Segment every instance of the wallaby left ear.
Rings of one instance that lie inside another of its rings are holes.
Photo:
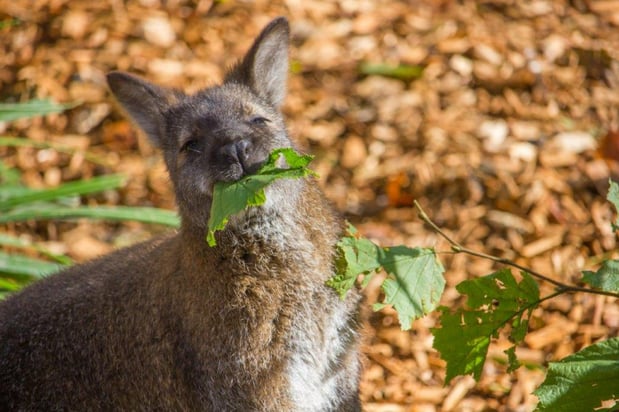
[[[107,75],[108,84],[112,92],[120,104],[134,122],[144,131],[151,141],[157,147],[162,147],[164,143],[164,113],[170,106],[175,103],[180,95],[179,92],[169,89],[162,88],[134,75],[118,71],[113,71]]]
[[[281,105],[285,97],[288,68],[288,52],[290,31],[288,22],[285,17],[279,17],[269,23],[256,39],[244,58],[226,77],[226,82],[239,82],[247,85],[259,95],[272,105],[277,108]]]

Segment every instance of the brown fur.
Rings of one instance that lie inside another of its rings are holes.
[[[266,27],[244,59],[229,75],[225,84],[191,96],[161,88],[124,73],[110,74],[109,82],[120,103],[157,146],[161,146],[176,193],[183,225],[178,233],[127,248],[47,278],[0,303],[0,409],[27,411],[79,410],[84,411],[134,410],[153,411],[360,411],[357,391],[359,375],[358,342],[358,295],[353,293],[343,302],[324,283],[333,273],[334,247],[343,226],[312,180],[281,180],[267,188],[268,203],[233,217],[225,230],[217,234],[218,245],[211,249],[204,240],[213,182],[234,180],[256,168],[273,148],[291,146],[278,108],[283,97],[287,66],[288,22],[279,18]]]

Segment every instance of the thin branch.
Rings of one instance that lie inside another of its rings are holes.
[[[543,302],[547,300],[549,300],[565,292],[561,290],[557,290],[551,294],[544,297],[539,300],[536,304],[538,306]]]
[[[557,287],[557,294],[564,293],[569,293],[580,292],[597,294],[619,298],[619,293],[605,291],[588,288],[569,285],[563,283],[548,277],[532,269],[517,263],[509,259],[499,257],[470,249],[465,247],[451,238],[434,223],[415,199],[414,204],[418,212],[419,217],[450,244],[452,250],[456,253],[462,253],[490,260],[495,262],[513,267],[526,272],[534,277],[552,284]]]

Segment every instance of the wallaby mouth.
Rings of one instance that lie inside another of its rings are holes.
[[[242,158],[238,160],[243,170],[243,176],[255,174],[265,162],[266,159],[258,162],[253,162],[246,158]]]

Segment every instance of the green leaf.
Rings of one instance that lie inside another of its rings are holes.
[[[471,374],[479,381],[490,341],[498,336],[499,330],[507,325],[511,326],[510,340],[516,345],[524,339],[528,326],[528,320],[532,311],[539,303],[539,291],[536,283],[528,273],[522,272],[522,281],[518,283],[509,269],[504,269],[487,276],[462,282],[456,287],[459,292],[467,296],[467,309],[462,309],[452,312],[446,308],[441,308],[441,328],[431,329],[434,336],[434,348],[440,352],[442,357],[447,363],[446,384],[457,375]],[[510,370],[517,368],[517,361],[512,350],[508,349],[508,358]]]
[[[436,309],[445,285],[445,281],[443,275],[444,269],[438,260],[433,249],[429,248],[409,248],[404,246],[382,248],[379,258],[380,264],[389,275],[382,284],[382,289],[385,294],[385,298],[383,302],[374,305],[374,310],[379,310],[388,305],[392,305],[397,312],[402,330],[410,329],[413,320],[419,318]]]
[[[366,75],[377,75],[394,78],[402,80],[410,80],[418,78],[423,74],[424,67],[402,64],[396,66],[385,64],[362,63],[359,67],[359,72]]]
[[[275,180],[283,178],[299,178],[317,174],[306,167],[313,160],[313,156],[299,154],[291,148],[274,149],[267,160],[255,174],[246,176],[235,182],[217,182],[214,187],[213,197],[208,224],[207,241],[210,246],[216,246],[215,232],[224,229],[230,216],[237,214],[249,207],[262,205],[266,200],[264,188]],[[286,161],[288,168],[281,168],[276,164],[282,155]]]
[[[508,357],[508,370],[507,368],[508,373],[514,372],[514,371],[518,369],[521,365],[516,356],[515,349],[516,351],[516,346],[514,345],[504,351],[504,352]]]
[[[617,410],[619,395],[619,338],[613,338],[592,345],[558,362],[551,362],[545,380],[535,392],[540,401],[536,410],[543,411],[577,412],[598,410],[603,401],[614,401],[615,405],[602,410]]]
[[[597,272],[587,271],[583,271],[583,282],[590,284],[592,287],[610,292],[619,292],[619,260],[604,260]]]
[[[382,248],[365,238],[354,236],[356,229],[350,225],[348,231],[349,236],[344,237],[337,243],[336,274],[327,281],[327,285],[335,289],[342,299],[355,284],[357,277],[362,274],[366,275],[362,286],[366,286],[369,280],[376,271],[382,268],[387,272],[388,276],[383,282],[382,289],[385,294],[383,302],[373,305],[374,310],[379,310],[391,304],[397,312],[402,329],[410,329],[413,320],[421,317],[435,309],[444,289],[445,282],[442,274],[444,270],[433,249],[411,248],[404,246],[388,247]]]
[[[59,104],[47,99],[35,99],[30,101],[21,103],[0,103],[0,121],[11,121],[22,118],[29,118],[54,113],[58,113],[75,106],[75,104]]]
[[[364,238],[356,238],[352,236],[345,236],[337,243],[338,254],[336,258],[336,275],[331,278],[327,281],[327,285],[335,289],[343,300],[349,289],[354,287],[357,277],[361,274],[369,275],[379,269],[381,265],[379,261],[380,248],[372,242]],[[350,224],[348,231],[349,235],[356,233],[356,229]],[[365,282],[369,281],[369,277],[367,277]]]
[[[619,213],[619,185],[611,180],[609,178],[609,190],[607,196],[607,200],[611,202],[614,206],[618,215]],[[615,220],[615,221],[611,223],[613,230],[615,231],[619,229],[619,216]]]
[[[180,220],[175,212],[155,208],[145,207],[105,206],[100,206],[92,207],[88,206],[74,207],[67,207],[53,203],[36,203],[12,209],[0,215],[0,223],[14,222],[32,220],[69,219],[86,218],[119,221],[136,221],[144,223],[166,225],[164,226],[177,227],[180,225]]]

